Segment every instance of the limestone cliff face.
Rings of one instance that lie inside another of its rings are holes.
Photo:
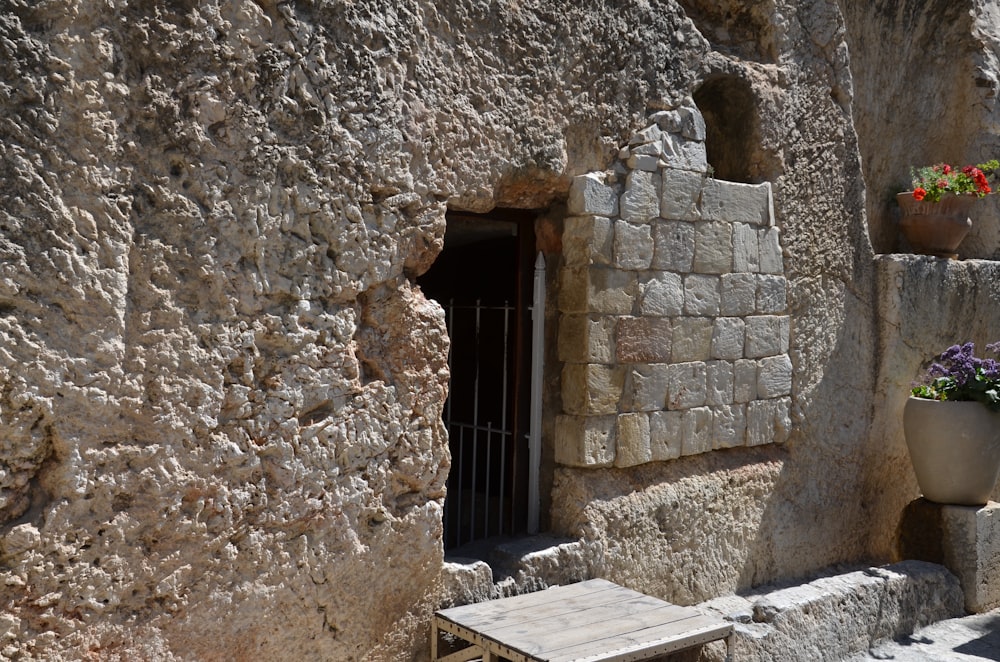
[[[605,169],[650,114],[693,97],[709,120],[708,149],[720,177],[772,183],[790,287],[793,433],[787,444],[620,470],[560,469],[553,488],[553,525],[596,549],[595,571],[666,598],[688,602],[886,551],[864,532],[894,525],[893,511],[871,520],[872,476],[905,474],[867,446],[875,368],[873,265],[854,117],[869,117],[854,102],[846,28],[864,21],[859,11],[822,0],[747,3],[701,0],[583,3],[567,0],[500,1],[114,2],[7,2],[0,16],[0,581],[0,656],[58,659],[406,659],[426,654],[427,616],[440,602],[441,512],[450,460],[441,415],[449,378],[444,313],[412,283],[441,251],[446,209],[561,208],[572,176]]]

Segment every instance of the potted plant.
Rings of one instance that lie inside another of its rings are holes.
[[[904,408],[904,434],[918,483],[925,498],[938,503],[961,505],[982,505],[987,502],[1000,472],[1000,363],[993,359],[976,357],[974,344],[969,342],[947,348],[929,368],[922,383],[915,385]],[[1000,354],[1000,342],[987,345],[987,351]]]
[[[992,192],[989,181],[1000,168],[1000,162],[992,160],[984,164],[955,167],[945,163],[917,168],[911,167],[911,190],[898,193],[896,199],[903,213],[900,223],[900,229],[915,252],[939,257],[956,258],[958,246],[973,224],[968,213],[976,200]]]

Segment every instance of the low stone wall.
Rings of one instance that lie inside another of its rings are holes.
[[[654,123],[636,134],[622,151],[614,171],[578,176],[572,184],[563,239],[565,265],[561,275],[559,357],[562,362],[563,413],[556,426],[556,461],[569,466],[630,466],[725,448],[784,442],[790,426],[792,363],[789,357],[790,320],[782,255],[769,183],[753,185],[715,180],[706,171],[703,119],[696,108],[684,107],[654,114]]]

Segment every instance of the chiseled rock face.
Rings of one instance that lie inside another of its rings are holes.
[[[441,509],[449,460],[440,416],[448,378],[443,315],[409,281],[432,263],[441,247],[446,205],[473,211],[505,206],[542,207],[566,196],[570,176],[604,167],[650,108],[665,108],[688,93],[707,47],[677,6],[638,4],[605,12],[569,3],[216,2],[138,3],[62,0],[49,4],[7,3],[0,17],[0,593],[0,656],[214,659],[402,659],[426,648],[427,621],[442,570]]]
[[[854,115],[846,29],[865,20],[844,21],[834,0],[630,2],[608,8],[567,0],[517,2],[336,0],[133,3],[114,1],[8,2],[0,14],[0,593],[0,656],[62,658],[399,660],[426,655],[429,612],[444,601],[441,514],[449,458],[440,415],[447,387],[447,340],[442,311],[412,284],[442,249],[445,209],[548,208],[554,217],[584,200],[608,214],[650,214],[656,177],[637,174],[629,200],[610,198],[597,179],[571,196],[572,177],[605,170],[650,118],[693,99],[707,122],[678,114],[676,129],[708,150],[691,152],[681,140],[664,146],[666,160],[679,168],[708,158],[718,178],[771,185],[787,286],[766,301],[790,317],[791,435],[784,446],[732,449],[679,459],[666,444],[649,447],[657,462],[624,469],[558,469],[553,494],[553,529],[582,540],[588,570],[687,603],[834,563],[881,554],[897,513],[870,503],[907,471],[868,439],[875,386],[874,284]],[[661,287],[598,283],[581,264],[560,294],[570,308],[596,286],[611,312],[634,299],[662,314],[676,304]],[[586,344],[560,358],[585,363],[616,351],[600,321],[581,317],[560,333]],[[580,454],[611,465],[613,414],[584,430]],[[569,221],[565,245],[616,249],[608,229]],[[670,256],[618,254],[632,266],[669,271],[705,258],[682,250]],[[663,225],[651,238],[673,246],[698,245],[695,230]],[[722,277],[718,305],[741,307],[741,283]],[[657,168],[656,156],[636,150],[634,169]],[[646,435],[642,417],[632,417],[634,439]],[[748,381],[734,358],[734,389]],[[650,436],[672,424],[650,417]]]

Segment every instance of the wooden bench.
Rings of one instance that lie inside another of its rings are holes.
[[[732,623],[704,614],[693,608],[677,606],[600,578],[532,593],[437,611],[432,622],[432,659],[438,662],[465,662],[478,658],[486,662],[496,662],[503,658],[518,662],[620,662],[642,660],[724,639],[727,646],[727,662],[732,662],[735,637]],[[441,632],[447,632],[468,643],[467,647],[439,657]]]

